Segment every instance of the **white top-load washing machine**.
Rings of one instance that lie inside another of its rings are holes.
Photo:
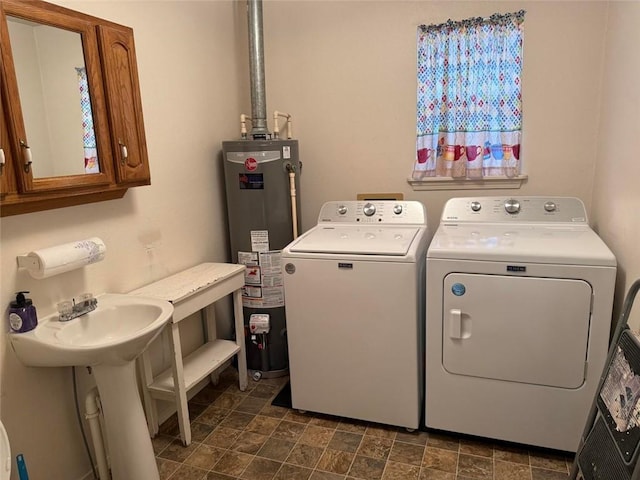
[[[293,408],[414,429],[419,427],[422,408],[424,348],[423,338],[425,263],[427,243],[427,225],[425,207],[417,201],[336,201],[323,204],[316,226],[282,250],[292,401]]]
[[[616,267],[614,255],[588,224],[584,204],[577,198],[522,197],[518,198],[455,198],[448,201],[427,253],[426,399],[425,416],[427,427],[567,451],[575,451],[602,373],[608,348]]]

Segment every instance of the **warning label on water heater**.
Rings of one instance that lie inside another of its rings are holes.
[[[269,235],[268,230],[253,230],[250,232],[251,240],[251,247],[253,252],[263,252],[269,250]]]
[[[245,284],[243,290],[243,306],[250,308],[274,308],[284,306],[284,294],[283,277],[281,265],[281,250],[270,251],[238,252],[238,263],[246,265],[247,269],[245,272]],[[252,248],[254,248],[253,239],[253,231],[252,234]]]

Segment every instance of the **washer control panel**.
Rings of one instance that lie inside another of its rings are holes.
[[[467,222],[540,222],[587,223],[586,210],[582,201],[574,197],[484,197],[454,198],[449,200],[445,205],[441,219],[442,223]]]
[[[370,201],[334,201],[325,203],[321,209],[318,219],[318,223],[341,223],[384,224],[415,224],[426,225],[427,219],[425,206],[417,201],[372,200]]]

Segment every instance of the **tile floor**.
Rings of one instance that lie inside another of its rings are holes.
[[[153,442],[161,480],[353,480],[357,479],[372,480],[566,480],[571,466],[571,457],[564,454],[434,432],[408,432],[404,429],[314,414],[302,414],[294,410],[270,405],[272,400],[286,382],[286,378],[250,381],[246,393],[238,389],[236,369],[230,367],[221,374],[218,386],[208,385],[189,402],[193,441],[188,447],[182,447],[175,415],[165,422]]]

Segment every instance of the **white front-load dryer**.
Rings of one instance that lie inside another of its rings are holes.
[[[415,429],[419,427],[423,404],[424,314],[425,257],[428,239],[425,207],[417,201],[325,202],[320,212],[317,225],[286,247],[282,252],[292,406],[297,409]]]
[[[425,425],[431,428],[566,451],[575,451],[603,370],[608,348],[616,267],[614,255],[589,226],[583,204],[579,199],[530,197],[510,198],[486,197],[482,198],[454,198],[447,202],[427,255],[426,378]]]

